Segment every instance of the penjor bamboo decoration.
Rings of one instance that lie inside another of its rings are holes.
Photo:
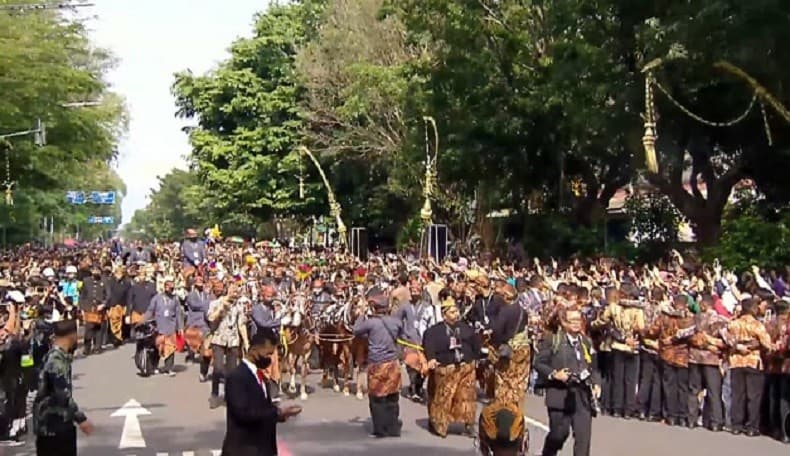
[[[437,178],[436,165],[438,154],[439,143],[437,126],[434,118],[426,115],[423,119],[425,126],[426,155],[424,183],[423,193],[424,197],[424,203],[420,213],[422,223],[424,227],[432,225],[432,213],[431,200],[433,196]],[[428,134],[428,128],[429,124],[433,130],[434,139],[433,156],[431,156]]]
[[[336,200],[334,193],[324,171],[315,157],[306,146],[300,146],[298,149],[300,155],[307,155],[316,167],[321,177],[327,192],[327,197],[329,202],[330,212],[330,216],[335,219],[337,226],[337,230],[339,237],[339,241],[341,245],[345,245],[347,229],[342,219],[341,214],[342,212],[340,204]]]
[[[751,86],[759,98],[764,102],[771,106],[786,122],[790,123],[790,111],[779,101],[761,84],[742,69],[727,61],[721,61],[714,64],[715,68],[725,71],[737,77],[742,79]]]
[[[657,129],[653,93],[653,80],[654,76],[652,71],[648,71],[645,77],[645,103],[644,126],[645,131],[642,140],[645,153],[646,165],[649,172],[656,174],[659,172],[658,162],[656,152]]]

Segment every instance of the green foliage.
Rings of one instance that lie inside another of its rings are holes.
[[[437,120],[439,135],[438,179],[433,218],[448,224],[458,237],[490,210],[513,209],[520,215],[528,250],[538,255],[600,252],[603,245],[602,214],[615,192],[630,182],[648,180],[656,195],[635,199],[628,205],[635,229],[641,234],[638,250],[625,243],[607,246],[625,255],[654,256],[674,242],[680,215],[694,226],[698,239],[707,244],[716,242],[729,192],[743,178],[753,178],[774,207],[786,206],[790,188],[782,172],[790,161],[790,128],[769,108],[766,115],[773,141],[769,142],[759,107],[734,128],[712,128],[696,122],[659,92],[655,99],[660,118],[658,150],[661,172],[653,175],[643,169],[644,64],[661,58],[656,77],[679,102],[706,118],[719,121],[740,114],[754,91],[743,81],[713,68],[723,58],[745,69],[786,105],[790,48],[782,45],[790,36],[786,23],[790,4],[782,0],[735,0],[640,2],[629,0],[558,0],[546,3],[505,0],[306,0],[271,7],[257,17],[254,36],[234,43],[230,58],[207,75],[178,74],[173,88],[180,115],[198,123],[190,132],[192,166],[199,184],[211,198],[201,216],[254,233],[278,216],[303,220],[328,213],[324,190],[312,164],[292,153],[302,143],[315,152],[333,187],[348,226],[366,226],[381,237],[400,242],[414,237],[412,220],[421,209],[426,137],[422,120],[428,114]],[[299,175],[306,179],[306,199],[298,198]],[[166,231],[183,225],[174,217]]]
[[[719,257],[722,264],[729,268],[740,271],[748,270],[754,264],[764,267],[781,269],[790,262],[790,248],[787,243],[790,239],[790,214],[786,214],[779,223],[771,223],[753,214],[746,214],[724,222],[723,227],[722,237],[718,246],[709,250],[709,256]]]
[[[166,175],[158,178],[158,188],[151,191],[149,203],[146,208],[136,211],[130,223],[125,226],[123,234],[125,238],[150,240],[157,239],[179,239],[187,228],[192,228],[200,230],[210,225],[211,221],[207,211],[210,203],[205,192],[199,184],[197,176],[193,172],[178,169],[174,169]]]
[[[298,201],[299,158],[294,149],[300,144],[303,113],[299,105],[301,89],[294,73],[294,60],[297,50],[306,41],[308,8],[301,4],[289,4],[282,6],[272,5],[266,13],[258,16],[253,38],[238,40],[231,48],[231,58],[207,75],[197,77],[188,71],[177,74],[173,89],[181,117],[197,120],[198,124],[189,134],[192,147],[191,164],[208,193],[212,195],[212,213],[219,219],[232,218],[249,222],[253,229],[256,222],[267,220],[276,214],[294,213],[314,200]]]
[[[665,196],[655,193],[637,194],[629,196],[625,207],[627,216],[630,222],[630,231],[629,238],[634,243],[635,251],[632,252],[634,256],[644,260],[655,260],[665,255],[667,251],[677,243],[679,226],[683,219],[681,215],[669,199]]]
[[[659,194],[647,193],[649,194],[636,194],[629,197],[626,203],[626,210],[631,226],[631,236],[636,244],[657,244],[667,248],[677,241],[678,228],[682,218],[669,199]]]
[[[0,93],[4,94],[0,108],[0,135],[33,129],[38,118],[44,122],[47,132],[47,146],[35,147],[31,136],[11,138],[0,142],[0,181],[15,181],[14,206],[0,208],[0,222],[7,245],[44,238],[40,228],[44,217],[53,217],[56,237],[72,236],[79,231],[82,238],[93,238],[115,227],[87,226],[88,216],[112,215],[120,222],[120,202],[126,188],[110,165],[116,154],[116,140],[126,127],[126,114],[121,100],[109,91],[103,76],[114,62],[109,54],[91,44],[84,24],[51,11],[37,11],[21,14],[0,13]],[[72,207],[65,204],[66,190],[116,190],[120,197],[115,207]],[[98,106],[70,107],[67,103],[98,102]],[[6,153],[10,164],[10,176],[5,175]]]
[[[726,219],[723,224],[721,239],[717,246],[707,249],[704,253],[709,262],[718,257],[724,267],[741,272],[747,271],[754,265],[764,268],[781,270],[790,263],[790,212],[786,211],[778,222],[770,221],[758,215],[753,211],[748,211]]]

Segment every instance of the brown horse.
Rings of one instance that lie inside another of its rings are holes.
[[[308,396],[307,391],[307,378],[309,371],[309,359],[315,342],[314,337],[310,329],[312,325],[309,314],[306,310],[307,298],[301,293],[295,293],[286,303],[283,310],[282,327],[283,341],[282,346],[284,353],[284,361],[283,366],[290,375],[290,381],[286,392],[294,395],[297,393],[296,378],[297,367],[300,372],[301,381],[299,391],[301,400],[306,400]]]
[[[363,388],[360,381],[362,377],[362,369],[367,357],[367,340],[353,337],[353,327],[359,317],[364,314],[364,309],[352,300],[342,305],[341,316],[338,321],[325,324],[319,329],[319,349],[323,371],[322,384],[325,385],[329,382],[331,374],[331,386],[336,393],[341,391],[339,381],[342,375],[343,383],[342,393],[346,396],[350,395],[350,386],[353,381],[357,388],[356,396],[360,399],[364,398]]]

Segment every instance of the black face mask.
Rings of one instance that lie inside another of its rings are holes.
[[[263,357],[255,360],[254,363],[258,369],[265,369],[269,367],[271,365],[272,361],[271,357]]]

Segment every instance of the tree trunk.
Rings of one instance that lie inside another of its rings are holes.
[[[692,217],[688,215],[684,214],[691,222],[696,238],[697,244],[704,247],[716,244],[721,234],[721,211],[717,214],[709,212],[717,212],[709,210],[701,210]]]

